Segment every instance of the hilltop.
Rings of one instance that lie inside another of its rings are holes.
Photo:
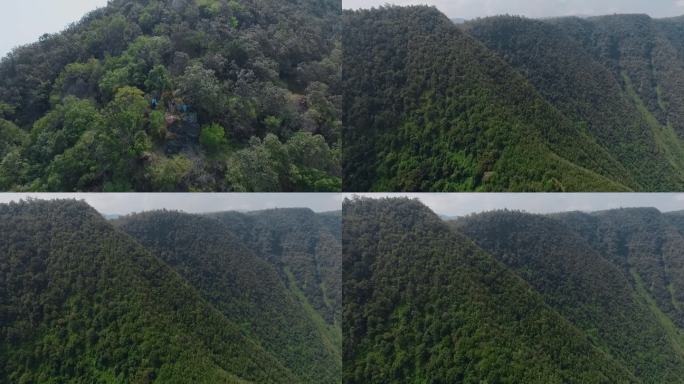
[[[261,0],[113,0],[105,7],[89,13],[61,33],[43,36],[38,42],[15,49],[0,62],[0,190],[59,191],[332,191],[340,189],[339,139],[340,133],[339,40],[340,0],[292,0],[277,2]]]

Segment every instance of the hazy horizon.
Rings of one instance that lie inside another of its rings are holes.
[[[347,197],[360,196],[376,198],[391,197],[402,197],[417,198],[436,213],[442,216],[459,217],[471,214],[505,209],[512,210],[518,210],[538,214],[546,214],[575,211],[592,212],[623,208],[655,208],[663,212],[684,211],[684,193],[369,193],[347,194]]]
[[[164,209],[182,211],[188,213],[206,213],[232,211],[247,212],[278,208],[308,208],[317,213],[340,211],[345,198],[350,199],[356,196],[375,198],[398,197],[416,198],[440,216],[460,217],[472,214],[505,209],[516,210],[537,214],[547,214],[573,211],[592,212],[623,208],[655,208],[662,212],[684,211],[684,193],[0,193],[0,203],[16,202],[30,198],[44,200],[67,199],[83,200],[103,215],[123,215]]]
[[[470,19],[504,14],[519,15],[534,18],[544,18],[570,16],[595,16],[612,14],[643,13],[655,18],[684,16],[684,0],[657,0],[650,2],[635,0],[622,1],[612,0],[599,2],[587,0],[556,0],[550,1],[534,0],[407,0],[344,0],[342,6],[346,9],[372,8],[387,4],[402,5],[434,5],[452,19]],[[22,2],[11,2],[5,5],[4,11],[0,15],[0,58],[4,57],[14,48],[35,42],[44,34],[52,34],[61,32],[70,24],[79,21],[86,13],[107,5],[108,0],[33,0]]]
[[[15,202],[29,198],[44,200],[69,199],[83,200],[103,215],[123,215],[164,209],[171,210],[177,210],[189,213],[206,213],[230,211],[239,211],[244,212],[278,208],[307,208],[320,213],[340,210],[344,195],[335,193],[177,193],[1,193],[0,198],[0,203]]]
[[[63,31],[70,23],[77,22],[87,13],[107,4],[107,0],[33,0],[29,1],[6,1],[3,5],[3,12],[0,12],[0,58],[4,57],[16,47],[36,42],[43,35],[47,33],[52,34]]]
[[[506,14],[524,16],[532,18],[548,18],[568,16],[596,16],[616,14],[647,14],[654,18],[676,17],[684,15],[684,0],[656,0],[649,2],[638,0],[629,0],[625,1],[615,0],[600,1],[584,0],[553,0],[549,1],[537,0],[395,0],[391,1],[381,0],[343,0],[343,9],[365,9],[382,6],[387,4],[403,6],[412,5],[425,5],[434,6],[451,18],[472,19]]]

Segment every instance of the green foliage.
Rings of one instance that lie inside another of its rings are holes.
[[[275,135],[269,134],[263,141],[253,137],[250,148],[236,152],[228,161],[226,178],[230,189],[234,191],[292,191],[296,190],[307,191],[331,191],[338,190],[341,186],[341,178],[328,175],[338,174],[336,167],[336,155],[328,146],[322,136],[300,132],[296,134],[285,143],[281,143]]]
[[[151,189],[156,191],[171,192],[179,190],[192,169],[192,161],[181,155],[178,155],[172,158],[165,158],[155,159],[150,165],[148,169],[148,177],[151,183]]]
[[[47,190],[60,191],[73,189],[82,191],[90,189],[97,181],[98,175],[100,170],[96,158],[91,151],[98,146],[98,137],[92,132],[86,132],[73,147],[68,149],[62,154],[56,156],[50,165],[47,182]]]
[[[508,211],[483,212],[446,223],[416,200],[354,198],[343,205],[343,265],[344,381],[350,383],[436,382],[587,383],[681,383],[684,370],[684,263],[684,214],[678,212],[663,214],[652,208],[619,209],[588,214],[576,212],[544,216]]]
[[[168,71],[165,67],[161,65],[156,65],[150,72],[145,82],[145,86],[148,91],[154,93],[160,94],[166,91],[171,88],[171,80],[170,75]]]
[[[656,34],[649,33],[639,37],[636,42],[629,31],[645,32],[644,27],[632,23],[632,16],[601,18],[579,23],[588,25],[577,26],[575,19],[559,19],[548,22],[512,17],[489,18],[466,24],[464,29],[486,45],[526,77],[542,95],[549,102],[566,116],[586,126],[588,134],[628,170],[633,181],[611,177],[636,189],[651,191],[680,189],[684,180],[684,164],[673,163],[671,159],[681,157],[674,154],[684,150],[684,143],[675,136],[665,144],[660,137],[668,123],[657,118],[664,113],[644,104],[657,104],[655,87],[651,90],[653,98],[643,93],[648,87],[641,86],[637,93],[631,85],[631,79],[647,84],[639,77],[651,69],[632,70],[633,66],[650,66],[652,61],[663,59],[654,53],[652,58],[631,57],[645,44],[670,45]],[[621,62],[619,71],[603,59],[608,52],[605,39],[621,39],[619,52],[615,52]],[[682,74],[657,72],[660,79],[649,79],[653,84],[677,78]],[[617,22],[626,24],[614,30],[612,24]],[[680,59],[671,57],[666,59],[670,65]],[[672,117],[669,122],[675,126],[679,118]],[[589,46],[587,41],[593,41],[601,48]],[[648,24],[653,21],[643,20]]]
[[[9,119],[16,112],[16,108],[13,106],[6,103],[0,103],[0,118],[7,119]]]
[[[671,222],[670,218],[653,209],[624,209],[596,213],[591,215],[581,214],[567,214],[557,216],[561,221],[584,237],[590,244],[623,270],[632,271],[637,274],[661,310],[680,328],[684,328],[684,265],[680,259],[679,251],[684,244],[684,239],[676,222]]]
[[[283,264],[293,267],[302,280],[295,278],[297,286],[307,287],[312,284],[323,286],[319,276],[327,272],[326,268],[331,262],[340,265],[341,249],[339,242],[327,229],[316,226],[317,218],[314,212],[284,209],[250,214],[223,213],[204,216],[196,216],[171,212],[155,212],[126,217],[117,221],[116,225],[129,234],[171,266],[214,307],[233,323],[240,324],[245,333],[266,351],[276,358],[297,377],[291,381],[298,383],[339,383],[341,370],[341,341],[331,342],[331,334],[336,328],[339,333],[339,324],[326,324],[319,313],[307,310],[311,305],[309,300],[320,296],[299,296],[289,288],[290,282],[283,270]],[[281,247],[262,252],[266,239],[272,232],[281,241]],[[340,286],[325,285],[329,293],[340,292]],[[233,222],[236,216],[240,218],[243,225]],[[249,238],[241,237],[244,233],[256,235]],[[312,271],[312,276],[298,271]],[[302,243],[297,240],[306,240],[306,244]]]
[[[14,124],[11,122],[6,120],[0,119],[0,157],[4,157],[8,152],[16,148],[21,147],[25,143],[28,138],[26,133],[20,129]]]
[[[281,273],[293,276],[284,283],[296,285],[298,291],[306,297],[306,301],[316,310],[329,326],[341,325],[341,262],[340,258],[341,248],[341,219],[339,213],[315,214],[307,209],[275,209],[245,214],[241,214],[233,212],[210,214],[218,220],[249,246],[256,255],[276,266]]]
[[[188,103],[204,113],[206,118],[210,119],[217,115],[224,107],[225,103],[220,83],[216,77],[214,71],[203,67],[199,62],[188,67],[182,77],[178,79],[179,86],[183,96]]]
[[[667,306],[657,309],[658,305],[648,306],[650,293],[642,293],[641,283],[623,272],[625,265],[618,261],[603,247],[597,248],[559,220],[515,212],[493,212],[472,216],[455,222],[457,228],[521,277],[544,297],[545,302],[586,333],[593,343],[601,347],[644,382],[681,382],[684,369],[684,340],[674,326],[665,322],[681,321],[681,315],[676,315],[670,320],[659,312],[671,308],[670,303],[678,301],[667,296]],[[633,251],[645,232],[649,232],[648,238],[658,241],[655,232],[664,232],[662,236],[683,245],[682,236],[673,236],[658,213],[651,210],[640,210],[626,214],[633,219],[610,223],[602,219],[596,220],[587,215],[587,226],[580,231],[592,234],[593,239],[602,241],[614,238],[611,227],[620,226],[621,237]],[[633,264],[640,264],[654,256],[643,254],[632,254]],[[622,213],[611,212],[595,216],[623,216]],[[571,223],[576,221],[575,217],[584,214],[568,214]],[[671,284],[679,284],[677,277],[668,278]],[[671,271],[680,270],[680,265],[670,265]],[[634,273],[638,276],[645,271],[638,267]],[[630,222],[636,219],[641,223],[633,227]],[[656,297],[656,301],[663,304],[663,299]],[[651,283],[651,289],[658,287]]]
[[[215,123],[210,125],[203,128],[200,137],[200,144],[206,148],[209,152],[214,153],[225,147],[228,143],[225,134],[225,129],[220,125]]]
[[[536,20],[505,16],[480,19],[457,26],[432,7],[391,7],[345,12],[343,39],[343,111],[345,148],[343,158],[344,189],[351,191],[594,191],[624,190],[669,191],[684,188],[684,167],[678,159],[684,148],[681,131],[684,96],[682,54],[680,20],[652,20],[646,16],[632,15],[585,19],[572,18]],[[639,89],[634,98],[629,91],[629,80]]]
[[[148,150],[151,145],[144,130],[144,113],[147,107],[147,103],[143,97],[143,91],[133,87],[123,87],[118,90],[113,101],[107,106],[107,128],[102,136],[105,141],[103,145],[111,160],[108,167],[112,175],[112,181],[109,185],[109,191],[123,191],[132,189],[132,169],[132,165]]]
[[[416,200],[402,199],[370,199],[358,198],[343,204],[343,287],[344,383],[396,383],[419,382],[460,383],[640,383],[635,373],[622,364],[554,308],[552,303],[516,272],[476,246],[472,240],[456,231]],[[527,253],[537,251],[536,244],[525,237],[520,244]],[[625,283],[626,279],[619,274],[608,278]],[[532,274],[538,264],[531,263],[527,266]],[[519,270],[524,274],[529,270],[520,262]],[[485,232],[498,240],[497,231]],[[551,285],[563,282],[540,280]],[[589,272],[600,278],[606,278],[597,272]],[[506,226],[506,230],[526,230]],[[549,273],[555,273],[557,268],[549,267]],[[555,239],[544,238],[545,244]],[[665,359],[676,359],[662,354]]]
[[[268,132],[277,132],[278,130],[281,126],[283,122],[283,120],[282,119],[275,116],[269,116],[264,119],[264,123],[266,128]]]
[[[16,188],[16,180],[20,180],[24,177],[27,167],[26,163],[21,156],[19,150],[15,149],[9,151],[2,159],[0,162],[0,188],[4,190],[12,190]]]
[[[82,137],[87,131],[100,129],[103,124],[103,118],[96,108],[93,102],[74,98],[70,96],[65,99],[50,113],[36,122],[31,131],[27,146],[20,153],[20,157],[29,163],[28,171],[23,179],[15,180],[18,185],[20,181],[31,181],[35,184],[44,185],[40,188],[50,189],[45,176],[50,174],[49,168],[52,162],[58,161],[58,157],[78,144]]]
[[[0,381],[11,383],[27,382],[56,383],[96,382],[121,383],[145,382],[184,383],[339,383],[340,357],[327,351],[307,312],[286,288],[271,265],[258,259],[227,229],[214,219],[168,212],[139,215],[124,219],[115,227],[85,203],[72,201],[29,201],[0,205],[0,279],[0,360]]]
[[[72,63],[66,66],[56,81],[51,98],[51,103],[55,105],[62,101],[64,97],[72,96],[83,99],[91,98],[96,100],[98,96],[98,87],[100,87],[100,81],[103,75],[103,69],[99,60],[95,59],[91,59],[86,63]],[[109,88],[113,85],[107,85]]]
[[[210,14],[214,15],[219,13],[220,12],[222,3],[220,1],[216,0],[197,0],[197,2],[200,8],[205,8]]]
[[[150,184],[146,175],[149,156],[171,158],[180,153],[197,152],[196,170],[181,188],[215,191],[228,188],[225,176],[224,156],[202,151],[199,127],[220,123],[230,138],[231,150],[249,148],[249,140],[255,136],[263,140],[268,132],[285,139],[298,132],[310,132],[323,135],[329,147],[339,147],[340,137],[339,38],[341,9],[338,0],[274,3],[217,0],[187,1],[144,1],[123,0],[110,2],[105,8],[92,12],[59,34],[44,36],[38,43],[18,48],[0,63],[0,116],[28,133],[37,125],[49,133],[32,136],[19,146],[18,156],[11,157],[25,165],[20,172],[6,172],[6,177],[19,177],[2,183],[14,189],[47,190],[54,188],[101,190],[149,190]],[[51,161],[83,150],[76,147],[79,138],[65,141],[58,140],[62,110],[70,98],[88,100],[101,118],[88,129],[96,147],[86,160],[87,166],[50,167]],[[322,173],[307,172],[307,183],[336,188],[330,181],[340,178],[338,158],[335,168],[320,163],[316,169],[329,168]],[[142,91],[127,113],[111,112],[112,105],[122,89]],[[308,89],[317,89],[316,105],[307,105]],[[86,172],[80,175],[61,175],[57,168],[71,172]],[[154,141],[154,147],[147,144],[141,130]],[[72,182],[88,179],[87,187]]]
[[[119,89],[131,84],[130,77],[130,72],[128,67],[122,67],[124,68],[119,68],[106,72],[100,81],[99,86],[102,92],[108,99],[112,97]]]
[[[160,111],[152,111],[149,115],[150,130],[153,138],[157,140],[162,141],[166,138],[167,132],[166,122],[164,113]]]

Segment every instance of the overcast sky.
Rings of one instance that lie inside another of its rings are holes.
[[[434,5],[451,17],[468,19],[505,13],[535,17],[544,17],[566,15],[593,15],[619,13],[646,13],[656,17],[678,16],[684,14],[684,0],[503,0],[343,0],[343,8],[368,8],[389,3],[398,5],[421,4]],[[77,21],[86,13],[107,4],[107,0],[0,0],[0,57],[4,57],[14,47],[36,41],[45,33],[55,33],[64,29],[69,23]]]
[[[533,18],[572,15],[599,15],[619,13],[645,13],[655,17],[670,17],[684,14],[684,0],[343,0],[343,7],[348,9],[369,8],[386,4],[405,5],[421,4],[434,5],[450,17],[470,19],[480,17],[502,14],[522,15]]]
[[[56,194],[34,193],[6,193],[0,195],[0,203],[6,203],[10,201],[18,201],[29,197],[43,199],[62,199],[71,198],[85,201],[102,214],[117,214],[121,215],[136,212],[163,209],[184,211],[190,213],[202,213],[226,211],[249,211],[273,208],[283,208],[306,207],[318,212],[334,211],[341,210],[341,206],[344,196],[339,194],[276,193],[272,194],[250,193],[218,194],[189,193],[185,194],[179,193],[129,193],[117,194],[95,193],[62,193]]]
[[[475,193],[443,194],[431,194],[362,194],[363,196],[380,197],[406,196],[420,200],[438,214],[448,216],[464,216],[468,214],[500,209],[521,210],[533,213],[551,213],[569,211],[583,211],[588,212],[618,208],[639,207],[655,207],[663,212],[684,210],[684,194],[612,193],[577,194],[570,193],[548,194],[539,193],[535,194],[513,194],[499,193],[495,194]]]
[[[55,33],[63,30],[72,22],[78,21],[88,12],[107,4],[107,0],[0,0],[0,57],[4,57],[14,47],[37,41],[39,37],[46,33]]]
[[[500,209],[521,210],[532,213],[549,213],[578,210],[588,212],[618,208],[637,207],[654,207],[663,212],[684,210],[684,194],[614,193],[577,194],[570,193],[550,194],[508,194],[504,193],[490,194],[481,193],[425,194],[385,193],[377,194],[293,193],[265,193],[203,194],[199,193],[151,194],[142,193],[120,194],[105,194],[101,193],[81,194],[77,193],[55,194],[33,193],[0,193],[0,204],[25,199],[29,197],[44,199],[56,199],[73,198],[85,201],[103,214],[123,214],[160,209],[179,210],[191,213],[203,213],[235,210],[240,211],[249,211],[276,208],[306,207],[318,212],[335,211],[340,209],[344,198],[359,195],[377,198],[406,196],[412,198],[417,198],[438,214],[446,216],[463,216],[468,214]]]

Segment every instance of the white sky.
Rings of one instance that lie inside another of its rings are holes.
[[[29,197],[44,199],[61,199],[70,198],[84,200],[102,214],[123,214],[160,209],[179,210],[191,213],[201,213],[227,211],[250,211],[274,208],[284,208],[305,207],[317,212],[341,210],[344,198],[356,195],[376,198],[405,196],[418,199],[438,214],[448,216],[463,216],[467,214],[500,209],[521,210],[533,213],[549,213],[578,210],[588,212],[618,208],[637,207],[654,207],[663,212],[684,210],[684,194],[666,193],[662,194],[650,193],[595,193],[521,194],[499,193],[494,194],[480,193],[454,193],[450,194],[432,193],[415,194],[397,193],[346,194],[340,193],[164,193],[122,193],[118,194],[96,193],[61,193],[57,194],[35,193],[0,193],[0,204],[25,199]]]
[[[505,13],[535,17],[543,17],[567,15],[593,15],[619,13],[647,13],[654,17],[678,16],[684,14],[684,0],[502,0],[343,0],[343,7],[348,9],[367,8],[392,3],[398,5],[423,4],[434,5],[451,17],[468,19]],[[107,4],[107,0],[0,0],[0,57],[4,57],[14,47],[37,41],[40,36],[46,33],[55,33],[64,29],[69,23],[78,21],[88,12]]]
[[[588,212],[619,208],[640,207],[654,207],[663,212],[684,210],[684,194],[628,193],[586,193],[582,194],[568,193],[542,194],[544,193],[524,194],[498,193],[473,193],[433,194],[429,193],[421,194],[401,194],[357,194],[362,196],[377,197],[394,197],[405,196],[418,199],[438,214],[448,216],[464,216],[468,214],[501,209],[520,210],[532,213],[550,213],[570,211],[583,211]]]
[[[15,47],[37,41],[39,37],[46,33],[54,33],[62,31],[72,22],[78,21],[88,12],[106,5],[108,0],[0,0],[0,58],[3,57]]]
[[[18,201],[29,197],[47,200],[54,199],[73,199],[84,200],[99,212],[103,214],[118,214],[122,215],[134,212],[138,212],[163,209],[184,211],[190,213],[202,213],[228,211],[250,211],[274,208],[294,208],[305,207],[317,212],[336,211],[340,210],[344,195],[331,193],[236,193],[99,193],[0,193],[0,203],[6,203],[12,201]]]
[[[348,9],[368,8],[380,6],[385,4],[406,5],[434,5],[450,17],[468,19],[503,14],[522,15],[535,18],[571,15],[599,15],[619,13],[645,13],[655,17],[670,17],[684,14],[684,0],[528,0],[343,0],[343,8]]]

